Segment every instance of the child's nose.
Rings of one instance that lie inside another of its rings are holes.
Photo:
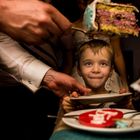
[[[99,72],[100,70],[99,65],[95,64],[92,69],[93,72]]]

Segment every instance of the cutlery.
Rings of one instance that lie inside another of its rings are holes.
[[[71,118],[78,119],[78,118],[80,114],[78,115],[64,115],[63,118]]]
[[[132,119],[134,116],[139,115],[140,115],[140,112],[138,112],[134,110],[134,111],[125,112],[124,115],[128,114],[132,114],[132,115],[126,118],[121,118],[124,119],[126,120],[126,119],[129,120],[127,119]],[[73,118],[78,119],[78,118],[80,114],[70,114],[72,115],[67,114],[62,117],[64,118]],[[136,120],[140,120],[140,119],[134,119]],[[119,120],[121,119],[116,119]]]

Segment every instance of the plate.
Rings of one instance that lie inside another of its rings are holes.
[[[87,131],[101,133],[106,133],[110,134],[117,133],[126,133],[131,132],[140,131],[140,115],[137,115],[133,117],[133,123],[130,127],[124,128],[102,128],[87,126],[79,123],[79,120],[71,117],[70,119],[70,117],[62,118],[63,122],[67,125],[73,128],[74,128]],[[87,109],[89,110],[84,110],[74,111],[66,114],[64,114],[68,116],[69,115],[79,115],[83,113],[85,113],[89,111],[98,110],[96,109]],[[135,110],[122,109],[118,109],[117,107],[117,110],[122,111],[124,113],[133,111]],[[127,118],[131,116],[131,115],[135,113],[127,113],[129,114],[124,114],[123,118]]]
[[[129,93],[124,93],[120,94],[116,93],[102,94],[91,95],[85,96],[80,96],[76,98],[77,97],[71,97],[70,99],[73,101],[77,101],[83,104],[87,104],[98,103],[113,102],[117,102],[121,100],[123,98],[132,94],[131,92],[127,92]]]
[[[137,80],[130,85],[130,87],[134,89],[135,91],[140,92],[140,79]]]

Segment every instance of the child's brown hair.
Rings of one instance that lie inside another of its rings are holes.
[[[114,51],[110,45],[110,44],[103,40],[97,39],[93,39],[87,42],[84,42],[78,49],[76,54],[77,64],[79,68],[79,63],[81,56],[81,55],[84,51],[85,50],[88,48],[89,48],[94,52],[92,53],[96,54],[100,52],[102,48],[106,48],[109,53],[111,62],[111,65],[113,65],[114,61]]]

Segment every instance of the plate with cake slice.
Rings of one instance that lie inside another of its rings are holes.
[[[116,133],[125,133],[137,131],[140,131],[140,113],[138,114],[135,110],[114,108],[101,108],[97,109],[91,109],[83,110],[73,111],[69,113],[66,113],[62,119],[65,124],[70,127],[77,129],[94,132],[103,133],[107,133],[111,134]],[[73,115],[76,116],[78,117],[73,117]],[[138,115],[133,115],[136,114]],[[131,117],[132,116],[134,117]]]
[[[94,31],[105,32],[103,33],[110,34],[108,35],[114,34],[122,36],[127,36],[129,35],[138,36],[139,32],[139,27],[137,23],[138,21],[136,15],[139,11],[134,5],[127,4],[123,4],[111,2],[106,2],[92,1],[87,7],[84,13],[83,22],[84,28],[91,32]]]

